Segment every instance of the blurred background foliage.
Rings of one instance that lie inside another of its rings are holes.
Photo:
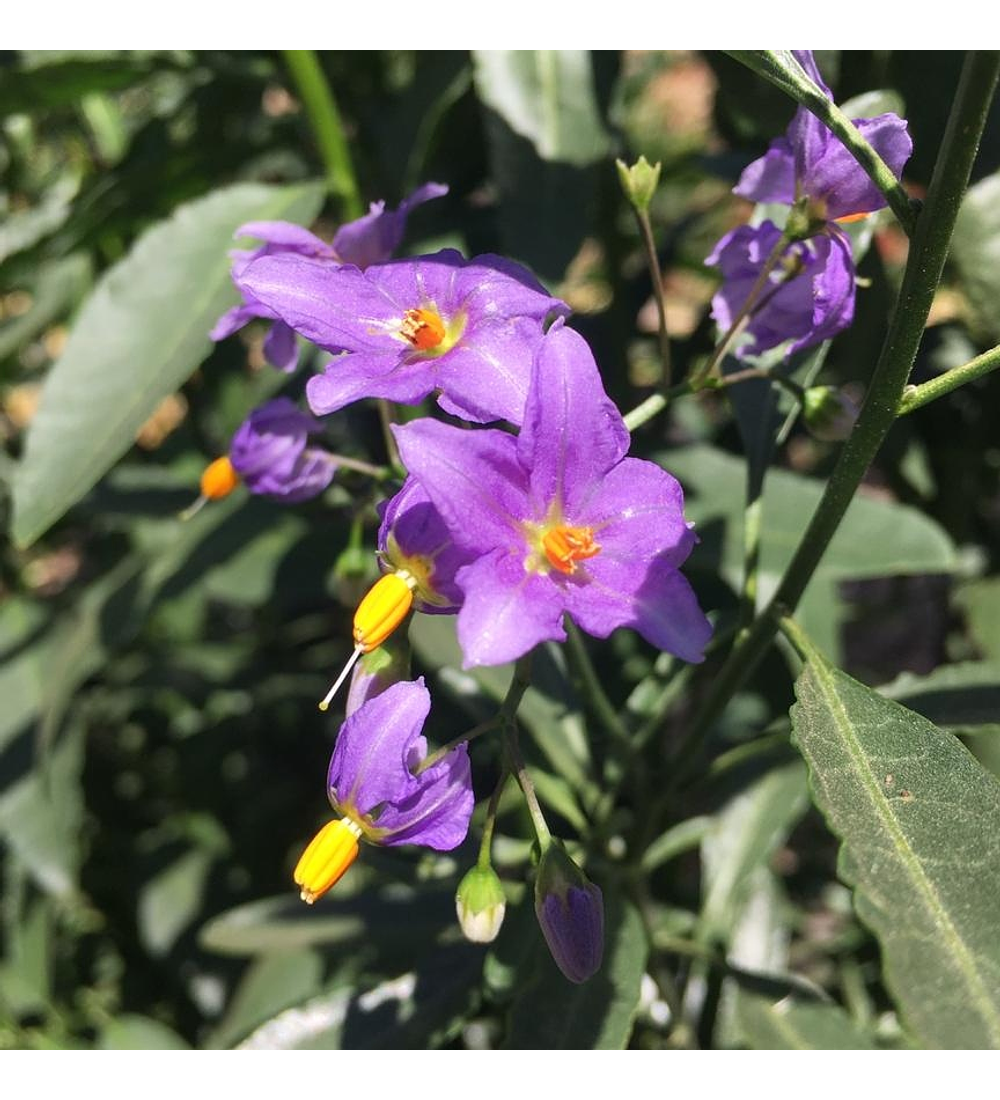
[[[837,842],[808,796],[805,767],[788,740],[793,678],[778,649],[716,724],[697,773],[675,782],[670,765],[713,670],[680,667],[627,631],[589,648],[605,691],[636,734],[626,753],[589,709],[576,666],[554,646],[540,654],[522,713],[524,749],[555,831],[571,840],[606,893],[608,943],[603,971],[585,986],[569,986],[548,958],[531,910],[529,822],[512,792],[501,808],[496,859],[511,901],[501,937],[487,949],[463,942],[454,919],[453,888],[474,857],[477,834],[450,856],[370,849],[333,895],[310,910],[296,898],[289,868],[326,813],[322,778],[341,714],[319,715],[314,704],[348,651],[353,603],[373,577],[376,485],[346,470],[323,499],[291,510],[238,493],[182,526],[174,518],[248,410],[289,383],[263,364],[260,329],[211,347],[205,333],[232,296],[225,253],[233,228],[252,217],[289,217],[329,238],[342,212],[324,195],[315,140],[281,55],[271,52],[7,53],[0,55],[0,504],[6,531],[0,563],[0,1046],[15,1047],[773,1047],[894,1047],[912,1042],[882,976],[879,947],[837,874]],[[571,305],[621,409],[629,410],[661,383],[655,309],[640,239],[615,175],[614,156],[664,163],[652,214],[663,274],[676,378],[711,353],[713,273],[703,263],[715,240],[749,213],[730,191],[742,168],[785,128],[794,107],[784,95],[723,55],[670,52],[519,54],[422,51],[320,54],[346,125],[363,197],[395,204],[422,180],[446,181],[451,193],[412,216],[407,249],[502,253],[527,264]],[[810,589],[801,619],[828,658],[961,736],[990,770],[1000,769],[1000,439],[1000,381],[989,377],[898,422]],[[719,393],[684,398],[634,436],[633,453],[657,457],[682,480],[702,540],[686,571],[724,640],[736,622],[745,464],[757,415]],[[993,112],[913,380],[927,380],[998,341],[1000,114]],[[931,174],[961,62],[960,54],[822,53],[819,58],[839,102],[883,88],[909,119],[915,150],[904,180],[919,197]],[[884,213],[862,263],[857,319],[822,362],[822,380],[864,392],[905,260],[907,239]],[[425,617],[412,623],[413,664],[433,689],[431,736],[443,742],[493,712],[510,670],[462,672],[451,621]],[[763,589],[779,577],[837,453],[794,423],[777,452],[765,502]],[[21,464],[46,378],[81,316],[93,373],[49,388],[94,430],[85,456],[50,429],[38,491]],[[333,450],[384,461],[378,418],[365,406],[326,422]],[[142,397],[127,435],[101,432],[128,378],[101,371],[107,363],[141,362]],[[498,749],[486,739],[471,748],[478,797],[487,796],[497,775]],[[144,314],[121,317],[104,278],[120,262]]]

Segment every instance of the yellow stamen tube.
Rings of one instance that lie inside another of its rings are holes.
[[[335,885],[355,860],[359,851],[358,841],[363,833],[360,826],[350,818],[346,817],[327,823],[309,844],[298,862],[293,873],[294,882],[300,887],[300,896],[307,904],[311,904]]]
[[[409,571],[401,569],[393,573],[382,576],[363,598],[355,613],[353,627],[354,651],[335,682],[319,705],[320,710],[327,710],[332,699],[360,656],[371,651],[381,645],[403,621],[411,608],[416,580]]]

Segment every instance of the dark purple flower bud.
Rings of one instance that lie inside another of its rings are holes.
[[[554,960],[562,972],[571,982],[580,983],[590,978],[601,967],[604,945],[604,910],[601,890],[588,880],[580,868],[572,861],[558,841],[552,841],[540,858],[535,887],[535,911],[545,939]]]
[[[330,455],[321,449],[307,447],[308,434],[321,430],[321,425],[311,416],[303,412],[288,398],[280,397],[253,410],[234,435],[230,448],[229,457],[234,469],[252,493],[287,503],[299,502],[318,495],[331,483],[337,464]]]

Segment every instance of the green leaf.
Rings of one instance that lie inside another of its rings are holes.
[[[808,804],[805,774],[801,764],[796,760],[768,772],[734,797],[717,815],[703,842],[703,903],[699,926],[699,938],[727,942],[746,901],[753,873],[767,862],[804,812]]]
[[[972,637],[984,657],[1000,665],[1000,577],[992,576],[962,584],[955,595],[955,603],[964,611]]]
[[[831,649],[836,645],[839,605],[835,585],[842,580],[898,575],[955,571],[960,562],[947,535],[935,522],[913,508],[859,496],[854,498],[812,579],[800,607],[800,616],[809,631]],[[734,586],[741,584],[744,467],[741,460],[709,446],[696,446],[659,455],[661,464],[679,478],[687,489],[686,515],[695,522],[702,541],[693,554],[688,568],[707,568],[713,575],[720,572]],[[823,493],[823,482],[787,471],[774,469],[768,474],[762,505],[759,589],[762,599],[767,598],[779,581]]]
[[[139,895],[137,917],[141,939],[152,955],[160,956],[168,952],[178,937],[197,915],[202,905],[204,890],[213,861],[212,855],[203,850],[193,850],[184,854],[144,886]]]
[[[503,1046],[507,1049],[623,1049],[627,1046],[638,1007],[641,979],[646,967],[647,943],[641,919],[636,910],[614,895],[605,894],[605,954],[601,969],[589,980],[578,985],[569,982],[559,971],[541,943],[537,950],[538,962],[531,970],[529,980],[521,986],[510,1009],[510,1029]]]
[[[811,1001],[790,994],[773,1000],[765,996],[741,991],[736,1015],[744,1040],[755,1050],[795,1049],[800,1050],[875,1050],[871,1040],[850,1018],[840,1006],[819,1000]]]
[[[116,91],[127,87],[153,72],[150,62],[121,59],[102,59],[97,60],[69,59],[27,68],[0,68],[0,102],[4,107],[4,113],[27,112],[76,105],[83,94],[95,91]]]
[[[183,1050],[190,1049],[186,1041],[170,1028],[156,1020],[137,1014],[124,1014],[115,1018],[102,1029],[98,1046],[101,1050]]]
[[[474,82],[480,101],[500,115],[515,133],[529,140],[542,159],[584,166],[600,159],[609,152],[610,140],[601,117],[596,96],[590,52],[578,50],[510,51],[473,50]]]
[[[86,493],[131,444],[140,427],[164,397],[178,389],[211,349],[207,334],[216,319],[234,299],[228,256],[234,230],[245,221],[285,218],[308,222],[320,208],[321,188],[314,184],[277,188],[240,183],[180,207],[170,219],[147,230],[125,258],[104,274],[82,310],[64,353],[47,377],[39,410],[27,434],[24,455],[13,482],[13,536],[21,546],[28,545]]]
[[[83,291],[90,277],[90,259],[82,253],[74,253],[63,259],[45,264],[38,272],[30,289],[32,303],[27,312],[0,325],[0,360],[6,359],[58,318]]]
[[[963,288],[972,310],[975,327],[983,337],[994,343],[1000,341],[1000,318],[995,307],[1000,293],[1000,173],[994,173],[969,188],[962,202],[955,225],[951,249],[951,256],[958,270]]]
[[[643,870],[651,871],[691,849],[697,847],[712,828],[713,819],[706,814],[688,819],[670,828],[653,841],[643,854],[641,862]]]
[[[64,223],[70,214],[72,201],[78,185],[74,179],[66,178],[55,184],[36,206],[28,210],[8,215],[0,227],[0,263],[15,254],[31,247]]]
[[[956,732],[985,726],[996,728],[1000,718],[1000,662],[966,662],[961,664],[943,666],[924,676],[904,673],[891,683],[879,688],[879,693],[900,703],[938,725]]]
[[[980,767],[959,741],[916,714],[884,698],[831,666],[796,629],[793,637],[807,659],[796,685],[797,703],[792,711],[794,738],[808,763],[814,799],[842,843],[840,874],[854,889],[857,912],[881,942],[886,981],[908,1027],[927,1046],[949,1048],[1000,1048],[1000,784]]]

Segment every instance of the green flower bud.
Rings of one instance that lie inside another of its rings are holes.
[[[558,841],[553,841],[542,854],[537,873],[535,889],[535,910],[542,931],[554,960],[567,979],[580,984],[597,972],[603,959],[604,937],[604,917],[602,893],[573,861]]]
[[[829,442],[843,441],[850,435],[859,414],[859,409],[856,403],[841,390],[828,386],[814,386],[806,390],[803,402],[803,417],[810,432],[818,439]]]
[[[456,911],[462,932],[468,940],[478,943],[491,943],[498,934],[504,918],[506,899],[501,881],[491,866],[476,865],[463,877],[456,894]]]
[[[615,161],[623,191],[635,208],[643,213],[647,211],[658,184],[661,170],[661,162],[651,166],[644,156],[640,156],[637,162],[629,167],[620,159]]]

